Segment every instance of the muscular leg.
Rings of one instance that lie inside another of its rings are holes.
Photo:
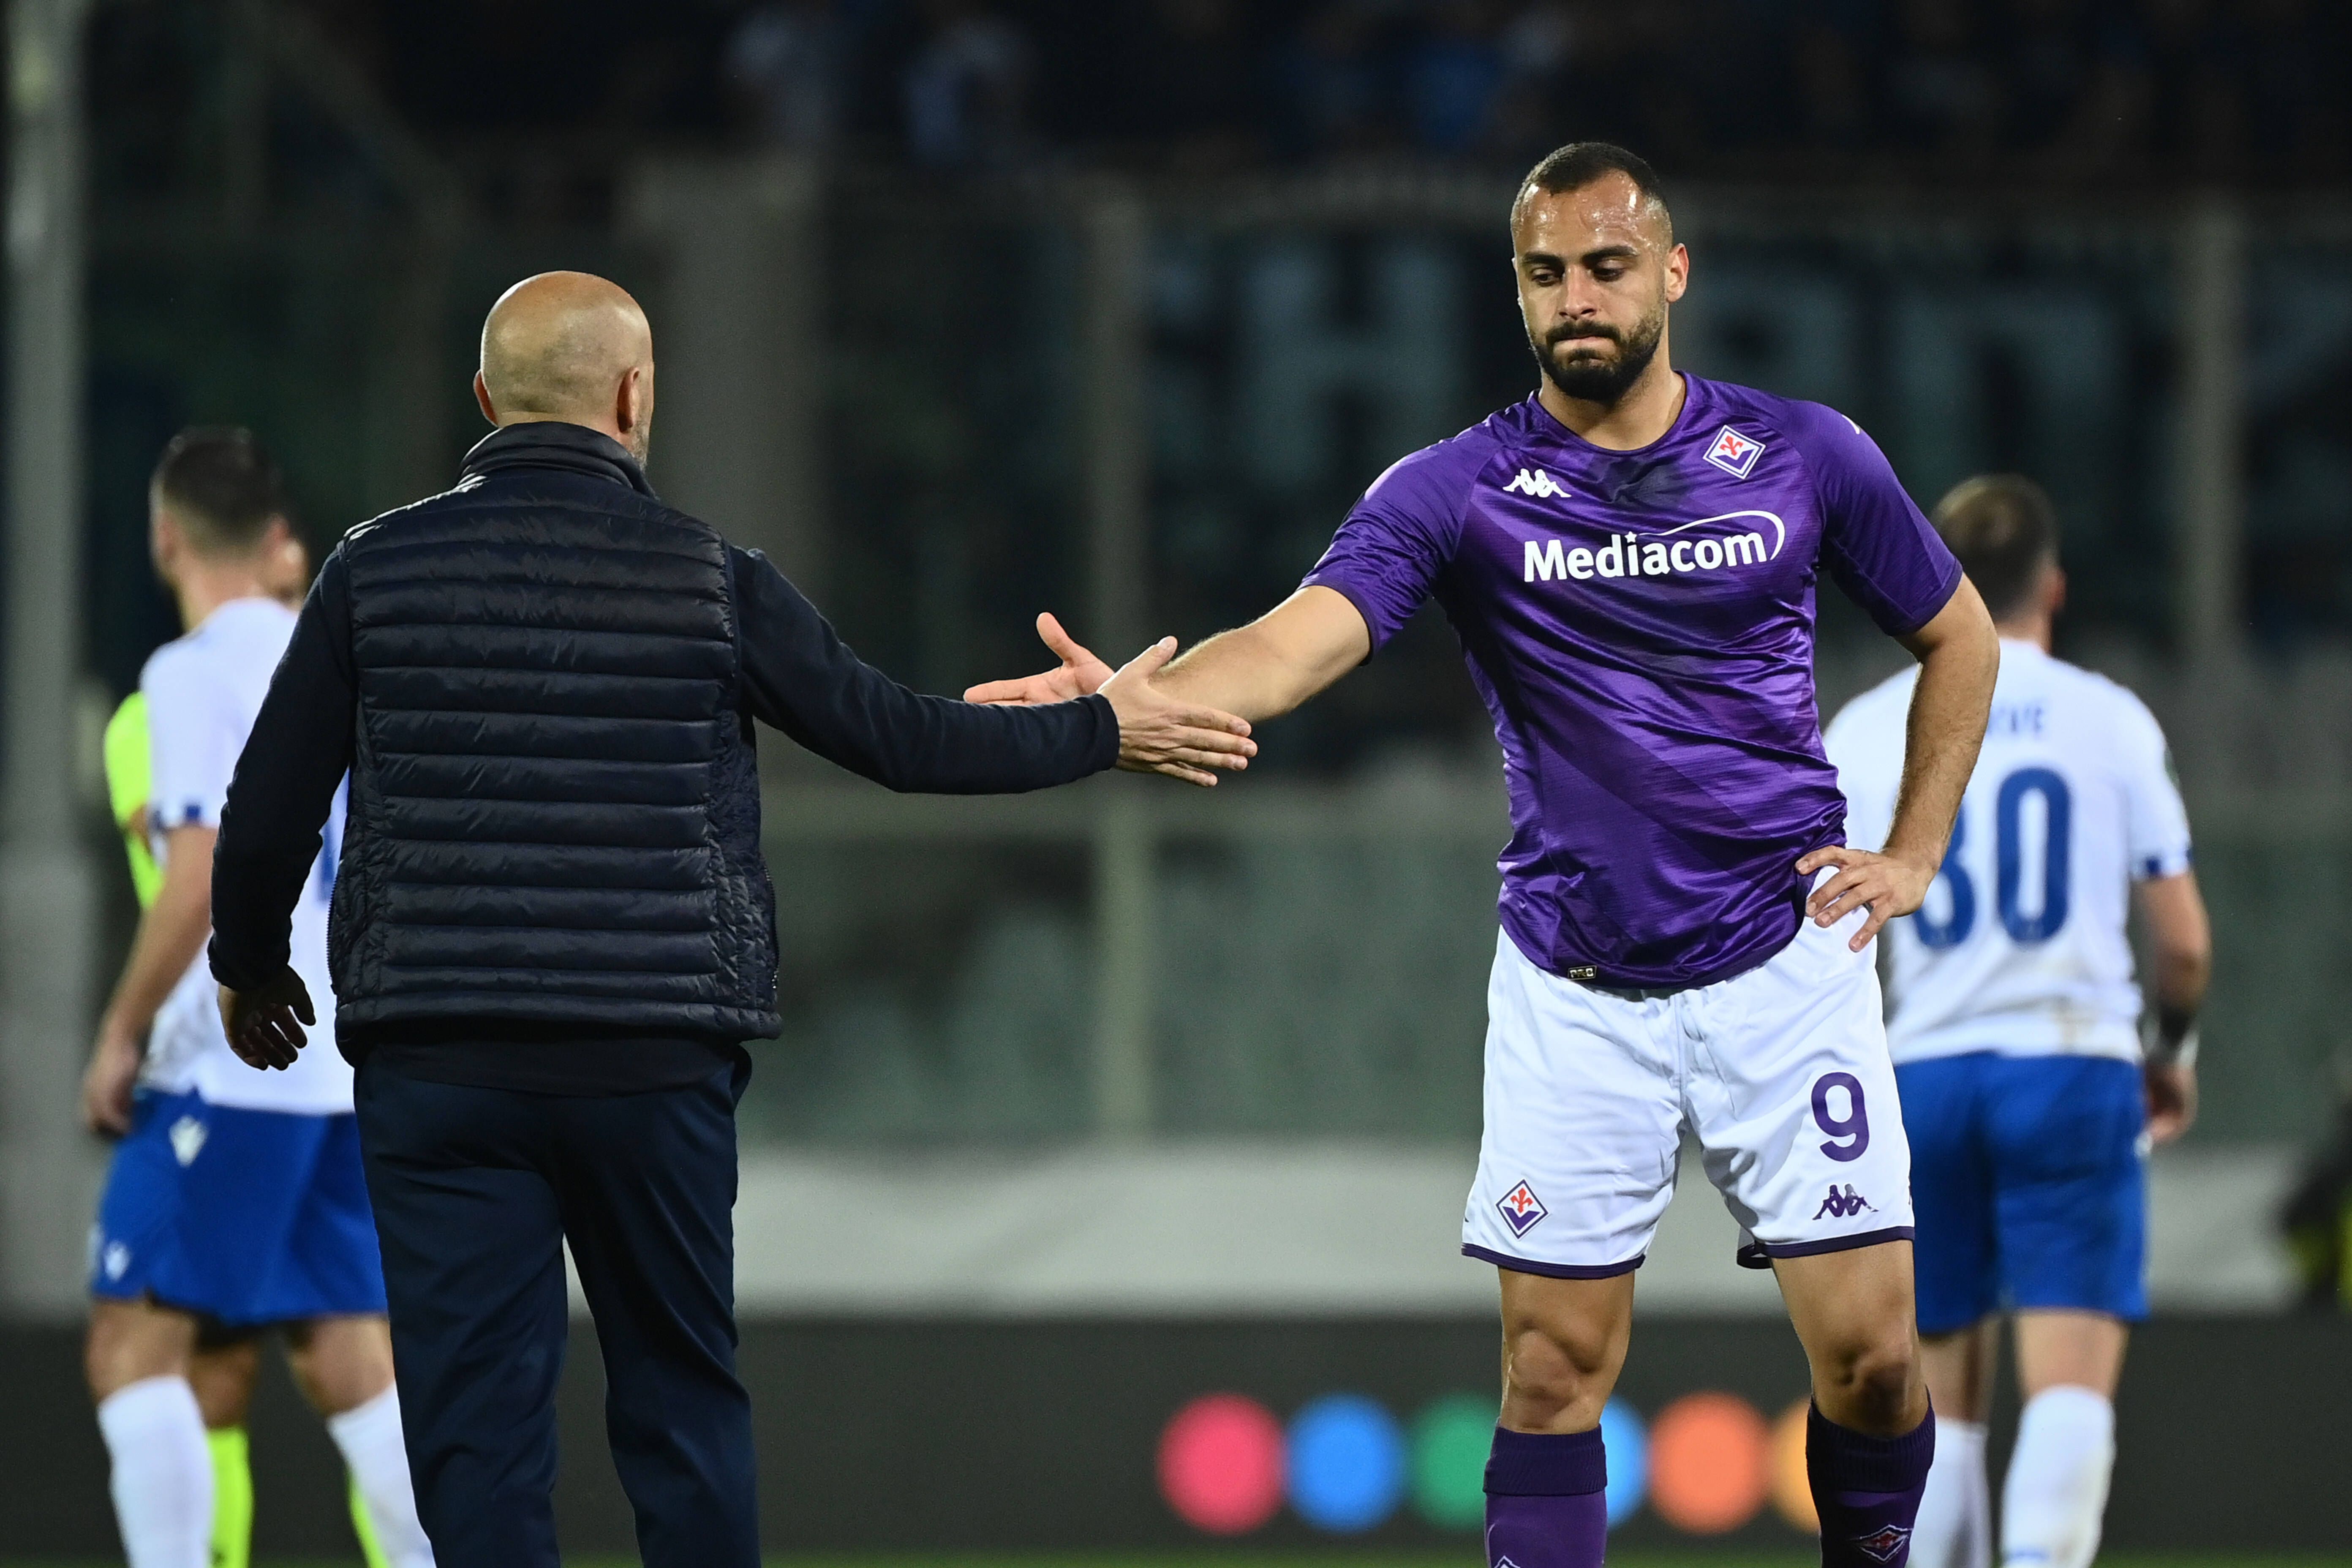
[[[356,1316],[318,1319],[294,1327],[289,1333],[289,1364],[304,1396],[323,1417],[352,1474],[354,1496],[353,1520],[364,1553],[385,1568],[431,1568],[434,1554],[418,1518],[401,1424],[389,1326],[384,1317]]]
[[[1563,1279],[1498,1269],[1501,1287],[1504,1389],[1500,1425],[1512,1431],[1534,1434],[1567,1434],[1594,1430],[1623,1364],[1629,1342],[1634,1276],[1629,1272],[1597,1280]]]
[[[1954,1333],[1922,1336],[1922,1363],[1937,1420],[1937,1450],[1915,1528],[1913,1568],[1989,1568],[1992,1547],[1990,1493],[1985,1459],[1986,1430],[1998,1354],[1999,1319],[1989,1318]]]
[[[1774,1260],[1787,1306],[1811,1367],[1813,1401],[1806,1443],[1811,1486],[1822,1522],[1824,1568],[1906,1568],[1911,1534],[1934,1451],[1935,1434],[1916,1330],[1911,1243],[1896,1241],[1843,1250]]]
[[[1813,1402],[1822,1415],[1832,1423],[1874,1437],[1893,1438],[1915,1430],[1928,1413],[1928,1397],[1914,1318],[1911,1245],[1900,1241],[1817,1255],[1774,1259],[1774,1267],[1788,1309],[1811,1368]]]
[[[212,1568],[249,1568],[251,1548],[253,1493],[246,1419],[259,1363],[259,1340],[248,1337],[209,1345],[201,1332],[187,1374],[203,1415],[214,1478],[214,1503],[211,1544]]]
[[[101,1300],[94,1303],[86,1350],[86,1371],[111,1463],[110,1489],[130,1568],[202,1568],[208,1558],[213,1510],[213,1472],[201,1409],[187,1377],[196,1339],[196,1321],[189,1314],[144,1301]]]
[[[2114,1458],[2112,1403],[2128,1340],[2126,1326],[2110,1316],[2088,1311],[2036,1310],[2016,1314],[2016,1335],[2021,1390],[2025,1405],[2003,1494],[2001,1541],[2003,1563],[2021,1568],[2086,1568],[2096,1554]]]
[[[1517,1568],[1599,1568],[1606,1536],[1605,1468],[1598,1423],[1623,1363],[1629,1341],[1634,1276],[1630,1271],[1600,1279],[1565,1279],[1501,1269],[1503,1402],[1488,1474],[1486,1538],[1490,1565],[1508,1561]]]

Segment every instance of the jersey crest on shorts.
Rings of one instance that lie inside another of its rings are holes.
[[[1523,1237],[1549,1213],[1526,1180],[1522,1178],[1496,1205],[1515,1237]]]
[[[1764,447],[1762,442],[1743,435],[1726,424],[1720,430],[1705,453],[1705,460],[1738,479],[1745,479],[1752,471]]]

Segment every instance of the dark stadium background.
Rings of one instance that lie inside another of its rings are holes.
[[[12,0],[5,763],[0,865],[0,1558],[97,1559],[112,1549],[100,1455],[75,1370],[81,1233],[100,1155],[72,1129],[72,1082],[131,910],[95,784],[95,725],[174,625],[145,563],[144,480],[162,440],[191,420],[249,424],[284,457],[312,542],[445,484],[478,427],[466,384],[480,315],[507,282],[551,266],[606,271],[646,300],[662,364],[654,483],[782,562],[869,658],[929,690],[1031,668],[1039,608],[1108,651],[1228,626],[1286,593],[1370,477],[1529,388],[1501,216],[1518,172],[1562,140],[1620,139],[1662,168],[1696,268],[1675,332],[1682,366],[1833,403],[1873,431],[1920,501],[1987,467],[2032,472],[2059,498],[2074,595],[2059,651],[2134,684],[2165,720],[2189,796],[2220,949],[2200,1129],[2157,1163],[2156,1324],[2133,1352],[2109,1542],[2126,1552],[2344,1552],[2348,1542],[2343,1182],[2321,1170],[2291,1252],[2277,1222],[2305,1161],[2339,1134],[2352,1027],[2352,8],[2318,0],[1120,0],[1117,1]],[[747,1110],[742,1287],[775,1549],[1115,1551],[1202,1544],[1152,1484],[1162,1425],[1197,1394],[1245,1393],[1284,1419],[1322,1394],[1365,1393],[1398,1415],[1492,1383],[1487,1285],[1444,1225],[1476,1138],[1479,1008],[1500,816],[1491,742],[1444,626],[1428,616],[1362,674],[1266,736],[1260,770],[1211,801],[1111,779],[1060,801],[947,805],[890,798],[768,745],[770,853],[785,899],[788,1037],[763,1048]],[[1646,1414],[1707,1389],[1777,1412],[1803,1384],[1769,1296],[1729,1269],[1701,1190],[1649,1274],[1627,1395]],[[329,1448],[278,1384],[256,1423],[264,1554],[348,1558]],[[583,1552],[625,1552],[627,1522],[604,1463],[585,1322],[567,1393],[566,1540]],[[1338,1541],[1284,1511],[1238,1546],[1468,1562],[1475,1544],[1400,1505],[1367,1537]],[[1628,1552],[1803,1554],[1769,1508],[1727,1536],[1677,1531],[1651,1508],[1624,1526]],[[1821,690],[1832,708],[1900,658],[1827,595]]]

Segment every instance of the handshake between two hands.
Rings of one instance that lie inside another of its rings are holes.
[[[1178,651],[1176,638],[1164,638],[1114,672],[1107,663],[1069,637],[1052,614],[1041,614],[1037,625],[1040,637],[1063,661],[1057,668],[1031,677],[976,685],[963,694],[968,702],[995,705],[1038,705],[1066,701],[1097,693],[1108,700],[1119,721],[1119,767],[1128,771],[1159,773],[1208,788],[1217,784],[1216,771],[1243,771],[1256,750],[1247,721],[1234,715],[1177,698],[1156,688],[1151,681]]]

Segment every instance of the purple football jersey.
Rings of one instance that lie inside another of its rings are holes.
[[[1515,835],[1499,860],[1503,926],[1528,960],[1551,973],[1622,987],[1675,987],[1723,979],[1767,960],[1794,936],[1802,914],[1801,855],[1843,841],[1843,801],[1822,745],[1813,677],[1816,578],[1822,565],[1890,636],[1916,631],[1943,607],[1959,583],[1961,569],[1866,435],[1834,410],[1685,374],[1685,406],[1664,437],[1635,452],[1597,448],[1563,426],[1532,396],[1456,437],[1402,458],[1371,485],[1306,582],[1343,593],[1365,616],[1376,650],[1433,595],[1454,626],[1503,750]]]

